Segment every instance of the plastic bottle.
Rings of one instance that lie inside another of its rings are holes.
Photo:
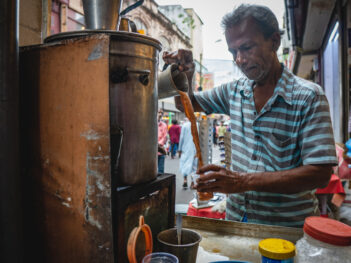
[[[305,219],[304,228],[304,237],[297,241],[296,246],[297,253],[296,260],[297,263],[332,263],[351,262],[351,227],[338,221],[332,219],[320,217],[309,217]]]

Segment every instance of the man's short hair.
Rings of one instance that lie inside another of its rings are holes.
[[[225,15],[222,20],[222,26],[225,31],[230,28],[241,23],[244,19],[251,17],[255,20],[262,32],[264,37],[267,38],[271,36],[275,32],[281,33],[279,29],[279,25],[276,17],[273,13],[268,7],[259,5],[242,4],[231,12]]]
[[[176,125],[178,122],[176,119],[173,119],[172,122],[172,124]]]

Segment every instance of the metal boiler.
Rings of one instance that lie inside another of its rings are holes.
[[[113,173],[118,181],[118,185],[133,185],[147,182],[156,178],[157,174],[157,115],[158,99],[156,82],[157,76],[158,56],[161,46],[159,42],[152,38],[138,34],[126,32],[98,31],[93,30],[80,31],[57,34],[45,40],[51,43],[68,39],[72,41],[78,38],[85,39],[94,38],[107,38],[108,44],[105,50],[101,49],[101,44],[97,44],[93,49],[87,60],[92,61],[108,54],[109,77],[109,103],[111,147],[111,165]]]
[[[138,215],[142,214],[153,231],[154,238],[161,230],[174,226],[175,175],[157,175],[157,76],[158,56],[161,46],[157,40],[135,33],[104,29],[90,30],[68,32],[50,36],[43,45],[24,47],[20,49],[20,88],[21,176],[23,196],[23,213],[27,215],[24,228],[25,252],[27,259],[34,259],[38,262],[127,262],[126,253],[126,245],[129,233],[138,223]]]

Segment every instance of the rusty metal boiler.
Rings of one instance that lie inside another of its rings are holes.
[[[87,60],[92,61],[106,55],[102,52],[108,52],[109,59],[109,81],[109,101],[111,148],[111,167],[114,174],[118,181],[118,185],[132,185],[147,182],[156,178],[157,172],[157,103],[158,97],[156,84],[158,60],[158,54],[161,49],[160,43],[156,40],[152,38],[138,34],[123,32],[95,30],[80,31],[63,33],[51,36],[45,40],[51,43],[59,41],[72,41],[80,37],[88,37],[96,32],[101,37],[104,35],[109,38],[109,42],[108,51],[102,50],[99,44],[92,50]]]
[[[157,89],[156,85],[158,58],[160,45],[157,40],[134,33],[110,31],[85,31],[64,33],[51,37],[46,44],[21,48],[20,53],[21,162],[24,211],[26,215],[25,230],[26,249],[27,257],[36,259],[36,262],[120,262],[116,250],[120,251],[122,236],[127,236],[130,226],[134,224],[129,216],[130,212],[144,214],[150,210],[149,219],[156,218],[151,214],[162,214],[169,216],[161,222],[151,222],[161,230],[172,226],[174,215],[174,192],[175,182],[174,175],[157,179]],[[133,210],[125,208],[123,196],[131,196],[126,191],[135,192],[135,185],[143,184],[143,190],[139,197],[133,199]],[[122,218],[128,218],[128,226],[118,222],[123,222]]]

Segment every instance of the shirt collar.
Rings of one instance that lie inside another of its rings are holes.
[[[283,64],[283,71],[281,76],[274,91],[273,97],[274,96],[278,96],[282,97],[287,104],[291,105],[292,103],[292,94],[294,83],[294,76]]]
[[[291,105],[292,101],[292,93],[294,82],[294,77],[292,73],[282,64],[283,70],[282,74],[274,90],[274,92],[272,96],[275,100],[277,96],[279,96],[283,98],[285,102]],[[253,93],[254,80],[245,79],[240,83],[239,88],[240,95],[247,98],[252,97]]]

